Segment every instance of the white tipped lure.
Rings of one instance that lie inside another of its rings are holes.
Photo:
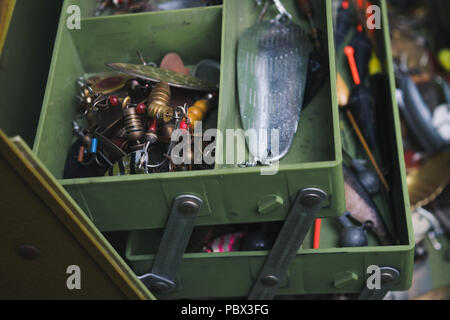
[[[309,57],[312,48],[307,36],[299,25],[295,24],[290,20],[290,16],[278,0],[276,5],[280,13],[277,18],[269,21],[258,22],[244,32],[238,41],[237,62],[237,73],[240,110],[243,129],[254,134],[247,135],[246,139],[249,151],[255,162],[267,165],[284,157],[288,152],[297,131],[304,95]]]

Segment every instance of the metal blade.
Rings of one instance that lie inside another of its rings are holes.
[[[192,76],[147,65],[132,64],[126,63],[107,63],[106,65],[121,72],[143,79],[157,82],[162,81],[167,82],[170,86],[202,91],[218,91],[218,84],[211,83],[208,81],[202,80]]]

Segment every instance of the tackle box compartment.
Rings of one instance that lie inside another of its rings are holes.
[[[289,154],[280,161],[279,172],[274,175],[261,175],[261,167],[240,168],[237,164],[231,165],[216,164],[213,170],[162,173],[143,175],[73,179],[61,179],[67,150],[75,140],[71,128],[71,122],[78,112],[73,98],[77,92],[76,79],[84,74],[111,70],[105,66],[105,62],[123,62],[140,63],[135,51],[140,49],[146,60],[159,62],[167,52],[178,52],[187,66],[191,66],[203,59],[221,60],[221,72],[217,126],[221,130],[240,128],[238,102],[236,92],[235,52],[237,36],[255,21],[258,9],[253,1],[225,1],[224,6],[216,6],[177,10],[98,17],[86,17],[93,7],[90,0],[66,0],[63,8],[41,117],[33,150],[93,221],[101,231],[117,231],[162,228],[165,224],[174,198],[181,194],[193,194],[202,198],[204,204],[196,223],[201,225],[279,221],[284,219],[294,198],[301,189],[309,187],[321,188],[328,196],[326,207],[318,213],[320,217],[336,216],[344,212],[343,176],[341,166],[338,113],[334,91],[335,85],[334,80],[328,80],[317,96],[302,114],[297,135]],[[73,30],[67,28],[66,21],[69,16],[66,9],[71,5],[77,5],[82,9],[81,28]],[[317,14],[317,23],[327,34],[331,28],[329,15]],[[217,141],[216,158],[224,156],[223,143]],[[325,1],[316,1],[318,12],[325,12]],[[333,76],[333,50],[329,50],[330,68]],[[296,17],[296,21],[306,28],[307,24]],[[245,143],[236,139],[235,145]]]
[[[93,18],[88,16],[93,6],[86,0],[66,0],[63,7],[44,104],[33,150],[100,230],[112,235],[115,231],[129,232],[125,255],[138,275],[149,271],[156,253],[158,234],[165,225],[174,198],[181,194],[193,194],[203,198],[204,206],[197,219],[196,226],[270,222],[284,220],[294,198],[301,189],[307,187],[322,188],[328,195],[327,205],[318,213],[320,217],[337,217],[345,211],[339,116],[336,93],[331,0],[313,1],[316,10],[315,23],[323,30],[330,61],[330,78],[302,115],[297,136],[289,154],[281,160],[278,175],[262,176],[259,168],[240,168],[236,165],[216,165],[213,170],[129,176],[61,180],[66,153],[73,140],[70,124],[77,111],[72,99],[76,92],[75,79],[84,73],[107,71],[104,62],[139,62],[133,53],[137,49],[142,50],[146,59],[158,62],[166,52],[174,51],[179,53],[189,66],[204,58],[221,59],[221,77],[217,125],[219,129],[235,129],[240,127],[235,68],[236,44],[239,35],[256,20],[257,12],[253,1],[225,0],[222,6]],[[330,219],[323,222],[321,249],[312,249],[311,231],[290,268],[287,280],[278,291],[280,295],[315,293],[358,293],[365,287],[368,265],[391,266],[400,271],[400,278],[394,290],[408,289],[412,280],[413,249],[414,245],[406,187],[398,112],[394,92],[395,87],[385,1],[381,0],[383,29],[377,39],[385,54],[382,58],[388,73],[388,92],[386,126],[391,143],[388,161],[391,165],[391,213],[395,230],[395,245],[381,247],[372,243],[365,248],[337,248],[337,234]],[[186,253],[178,273],[176,291],[159,298],[188,298],[243,297],[248,294],[267,256],[267,251],[220,253]],[[66,8],[72,4],[79,4],[82,10],[81,30],[67,30],[66,25]],[[264,198],[278,196],[278,207],[268,213],[258,212],[258,206]],[[300,19],[294,7],[294,1],[283,1],[298,24],[307,29],[307,23]],[[223,144],[218,143],[216,156],[224,156]],[[350,274],[350,281],[342,282]]]

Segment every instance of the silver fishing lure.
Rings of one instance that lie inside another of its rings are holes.
[[[274,20],[258,22],[243,33],[238,42],[237,63],[238,90],[242,125],[245,131],[251,133],[246,136],[248,148],[255,161],[265,165],[280,159],[288,153],[296,133],[301,112],[305,88],[309,55],[312,48],[307,36],[299,25],[292,22],[289,15],[279,1],[274,1],[280,13]]]

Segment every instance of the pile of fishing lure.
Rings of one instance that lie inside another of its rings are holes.
[[[208,157],[204,157],[204,143],[194,144],[194,131],[201,135],[203,131],[195,131],[195,127],[206,118],[209,112],[217,107],[217,92],[196,91],[172,87],[165,81],[151,81],[125,74],[113,73],[104,73],[82,78],[77,81],[80,93],[77,97],[79,111],[78,118],[73,121],[73,132],[78,138],[69,152],[64,171],[64,178],[79,178],[99,176],[198,170],[199,169],[211,169],[214,164],[214,149]],[[175,154],[174,150],[179,143],[188,143]],[[159,68],[147,66],[152,70],[163,72]],[[202,156],[194,160],[194,153]],[[199,148],[197,154],[193,148]]]

